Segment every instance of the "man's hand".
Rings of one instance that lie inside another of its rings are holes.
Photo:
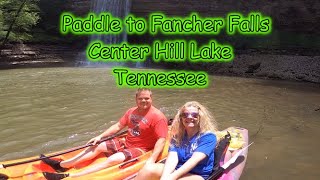
[[[96,145],[102,138],[100,135],[96,137],[89,140],[87,143],[88,144]]]

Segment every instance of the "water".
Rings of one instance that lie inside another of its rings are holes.
[[[249,129],[250,141],[256,142],[250,147],[247,162],[242,179],[316,179],[320,174],[317,167],[320,161],[318,154],[320,131],[320,103],[320,90],[319,85],[304,83],[217,76],[210,76],[211,86],[206,89],[154,89],[154,105],[162,110],[171,119],[182,104],[190,100],[196,100],[207,106],[214,114],[219,124],[219,129],[224,129],[230,126],[240,126]],[[91,138],[101,133],[119,119],[127,109],[135,105],[134,97],[135,89],[119,89],[115,84],[115,79],[111,74],[111,69],[105,68],[38,68],[36,69],[16,69],[0,71],[0,161],[38,155],[85,144]]]

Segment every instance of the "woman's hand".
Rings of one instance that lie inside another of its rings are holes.
[[[88,141],[87,144],[89,144],[96,145],[102,138],[100,135],[98,136],[93,138]]]

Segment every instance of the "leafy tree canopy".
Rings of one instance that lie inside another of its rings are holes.
[[[39,13],[40,11],[38,5],[39,0],[0,0],[0,38],[1,42],[11,41],[12,42],[21,42],[26,41],[32,38],[32,28],[38,23],[40,18]]]

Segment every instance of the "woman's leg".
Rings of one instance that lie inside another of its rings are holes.
[[[181,180],[204,180],[204,178],[199,175],[196,175],[194,174],[189,173],[185,175],[178,179]]]
[[[146,165],[140,170],[138,174],[135,178],[135,180],[143,180],[147,179],[149,180],[158,179],[156,180],[160,179],[164,166],[164,164],[162,163],[152,163],[154,164],[150,164]]]
[[[107,160],[106,161],[99,164],[95,165],[90,168],[78,173],[73,174],[69,174],[70,177],[77,177],[92,173],[104,169],[113,165],[118,164],[124,161],[125,159],[125,155],[121,152],[117,152],[119,153],[116,153],[107,158]]]

